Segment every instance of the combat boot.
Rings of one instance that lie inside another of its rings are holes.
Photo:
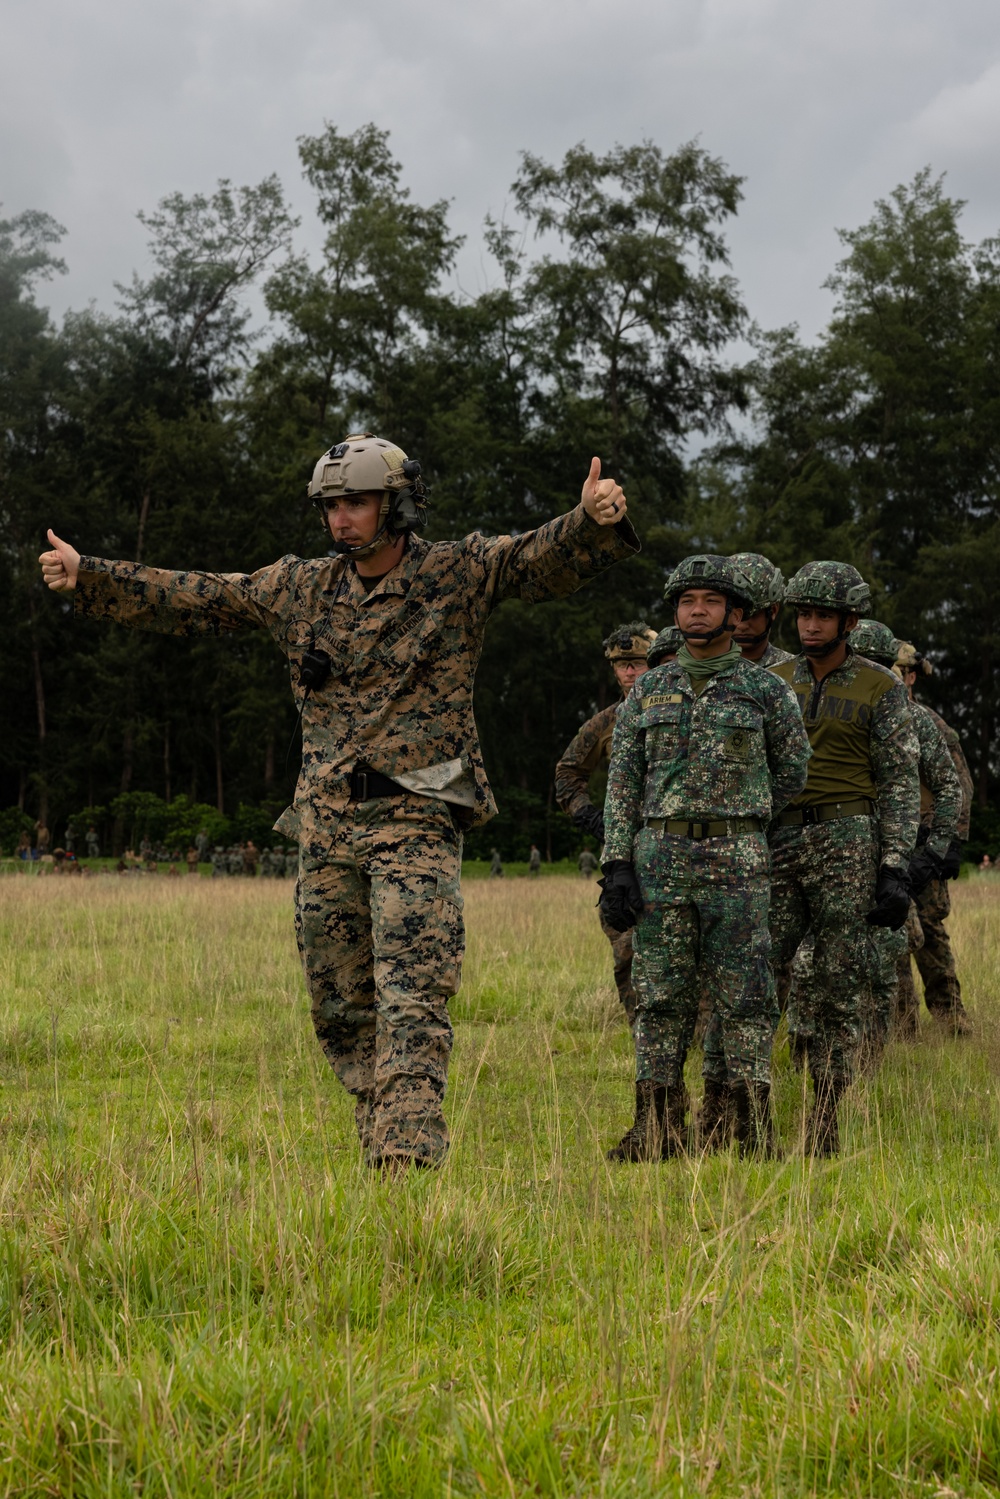
[[[813,1107],[806,1124],[805,1152],[815,1157],[828,1157],[838,1155],[840,1148],[838,1114],[839,1102],[848,1085],[843,1078],[827,1076],[814,1079],[815,1097]]]
[[[955,1037],[967,1036],[973,1033],[972,1023],[961,1001],[960,999],[950,1008],[935,1008],[931,1010],[932,1017],[945,1034]]]
[[[696,1117],[695,1135],[698,1149],[707,1153],[715,1153],[726,1149],[732,1139],[735,1120],[731,1090],[728,1082],[706,1077],[702,1103]]]
[[[683,1087],[673,1094],[668,1105],[666,1087],[648,1081],[636,1082],[636,1110],[633,1124],[615,1147],[607,1152],[606,1160],[620,1162],[636,1162],[666,1159],[684,1150],[684,1120],[686,1105],[686,1094]]]
[[[742,1157],[755,1157],[761,1159],[777,1159],[781,1156],[774,1138],[773,1116],[771,1106],[771,1085],[766,1082],[736,1082],[731,1087],[735,1116],[735,1137]]]

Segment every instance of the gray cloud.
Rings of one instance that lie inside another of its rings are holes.
[[[17,0],[7,9],[0,75],[0,191],[6,215],[28,206],[46,209],[66,225],[70,274],[50,290],[52,306],[113,305],[113,283],[145,268],[144,233],[133,216],[169,191],[211,190],[219,176],[249,183],[277,170],[304,219],[301,241],[316,243],[309,196],[300,179],[294,141],[330,119],[346,130],[372,119],[389,131],[416,199],[451,198],[453,226],[469,238],[460,266],[461,284],[474,291],[489,273],[478,250],[483,215],[502,213],[522,147],[553,159],[581,139],[596,149],[649,136],[668,149],[694,136],[747,178],[745,203],[730,235],[733,263],[754,315],[767,326],[797,320],[809,335],[823,325],[831,303],[820,287],[840,252],[834,229],[862,222],[875,199],[928,163],[948,175],[949,190],[970,200],[966,229],[978,237],[1000,228],[1000,190],[994,160],[1000,113],[1000,41],[990,0],[673,0],[497,0],[485,7],[449,0],[372,0],[363,8],[323,0],[171,0],[147,6],[124,0]]]

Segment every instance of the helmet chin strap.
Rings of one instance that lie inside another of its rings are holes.
[[[395,538],[390,535],[387,523],[383,523],[370,542],[353,545],[345,542],[333,540],[333,549],[336,555],[348,557],[354,559],[362,559],[374,555],[392,542]]]
[[[361,560],[374,555],[396,539],[389,527],[390,504],[388,496],[384,499],[380,512],[380,523],[377,531],[370,541],[356,544],[351,544],[333,539],[333,550],[336,555],[348,557],[355,560]],[[324,511],[324,521],[328,525]]]
[[[730,620],[732,606],[728,601],[723,623],[711,630],[690,630],[686,631],[677,624],[677,616],[675,607],[675,624],[680,631],[686,643],[690,640],[706,645],[724,634],[733,632],[734,628]]]
[[[838,615],[839,627],[837,635],[824,644],[815,646],[802,646],[803,654],[812,659],[823,659],[832,653],[840,644],[848,639],[850,632],[844,629],[847,614],[841,611]]]
[[[737,640],[741,648],[748,646],[754,647],[767,640],[770,634],[773,621],[768,624],[764,630],[756,634],[744,637]]]

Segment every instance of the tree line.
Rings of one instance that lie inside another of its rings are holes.
[[[475,708],[502,815],[470,843],[515,856],[536,840],[558,857],[577,841],[551,800],[552,765],[578,725],[613,693],[600,642],[615,624],[635,617],[666,624],[660,592],[669,566],[690,550],[763,550],[788,572],[814,556],[853,560],[875,587],[878,616],[925,649],[936,665],[923,694],[960,729],[976,779],[979,838],[1000,839],[992,810],[1000,574],[1000,242],[963,239],[962,206],[927,169],[876,204],[870,221],[841,235],[844,254],[829,276],[834,315],[817,341],[755,325],[732,271],[725,233],[742,202],[743,180],[694,142],[669,153],[649,141],[599,154],[577,145],[556,165],[524,152],[511,191],[511,218],[486,220],[481,241],[486,288],[472,295],[454,285],[458,249],[446,202],[414,203],[385,133],[372,124],[347,135],[331,125],[298,145],[324,238],[318,255],[302,254],[280,181],[165,199],[140,217],[149,234],[151,275],[119,287],[114,310],[70,313],[58,325],[44,306],[45,283],[63,271],[61,226],[39,211],[0,221],[0,609],[6,644],[0,667],[8,730],[0,742],[0,807],[58,830],[68,817],[103,819],[105,839],[123,840],[136,807],[211,811],[237,832],[289,801],[299,756],[285,663],[261,634],[184,642],[91,624],[41,588],[36,560],[48,524],[86,553],[171,566],[247,572],[284,554],[327,551],[305,485],[318,454],[350,430],[382,431],[420,458],[432,492],[429,538],[525,530],[572,505],[591,453],[625,486],[644,552],[572,598],[535,608],[508,602],[490,624],[477,680]],[[247,300],[255,286],[270,317],[255,327]]]

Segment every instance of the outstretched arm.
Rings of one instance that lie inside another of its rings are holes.
[[[137,563],[84,557],[50,530],[48,535],[54,549],[40,554],[44,582],[54,590],[75,590],[75,612],[100,617],[135,628],[182,635],[218,633],[270,625],[288,601],[287,559],[252,574],[217,574],[197,571],[181,572],[152,568]]]
[[[529,603],[565,597],[614,563],[639,551],[639,541],[628,519],[624,493],[614,480],[600,478],[601,461],[595,457],[591,461],[578,506],[535,529],[513,536],[471,538],[478,554],[476,563],[482,570],[483,599],[488,613],[506,598],[519,598]]]

